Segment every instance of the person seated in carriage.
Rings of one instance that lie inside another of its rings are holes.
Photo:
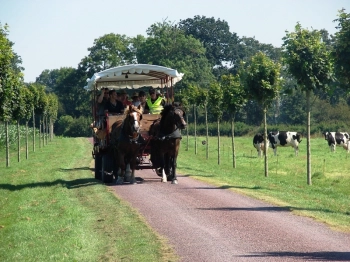
[[[104,111],[106,106],[109,101],[109,92],[108,88],[103,88],[102,90],[101,88],[101,93],[99,97],[97,98],[98,110],[97,108],[98,116],[102,116],[104,115]]]
[[[146,100],[145,109],[145,113],[156,114],[160,114],[166,103],[162,96],[157,97],[156,91],[152,86],[149,90],[150,97]]]
[[[108,112],[108,113],[115,114],[122,114],[124,111],[124,107],[122,102],[118,100],[117,99],[117,94],[115,90],[110,90],[109,93],[110,98],[107,104],[106,105],[105,110],[109,111]]]

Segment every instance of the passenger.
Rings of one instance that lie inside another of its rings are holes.
[[[103,116],[104,115],[104,111],[107,104],[109,100],[109,93],[108,88],[103,88],[101,91],[101,93],[97,100],[98,106],[98,114],[99,116]]]
[[[149,97],[146,101],[145,110],[146,115],[147,113],[154,114],[160,114],[165,104],[165,101],[161,96],[157,97],[155,89],[151,87],[149,90],[150,98]]]
[[[128,96],[126,91],[125,90],[121,90],[120,95],[121,93],[121,101],[124,107],[124,108],[130,105],[132,105],[131,101],[128,100]]]
[[[133,106],[138,107],[141,103],[139,99],[139,94],[136,92],[134,92],[132,96],[132,105],[135,105]]]
[[[146,94],[145,92],[141,90],[139,93],[139,100],[142,107],[143,111],[145,110],[146,102]]]
[[[115,114],[122,114],[124,111],[124,107],[122,103],[123,102],[118,101],[117,98],[117,94],[115,90],[111,90],[109,93],[110,98],[105,109],[108,110],[108,113]]]

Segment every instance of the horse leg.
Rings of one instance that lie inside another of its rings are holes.
[[[171,162],[173,175],[172,184],[178,184],[176,173],[176,168],[177,164],[176,161],[176,157],[172,157],[172,158]]]
[[[125,169],[124,156],[123,155],[119,155],[118,160],[119,160],[118,163],[119,161],[118,177],[116,183],[118,185],[124,184],[123,183],[124,181]]]
[[[135,174],[136,164],[136,156],[134,159],[133,157],[129,166],[130,169],[131,167],[130,174],[130,181],[129,179],[130,184],[136,184]]]
[[[125,174],[125,181],[130,182],[132,178],[131,177],[132,173],[131,175],[130,163],[127,159]]]
[[[167,176],[165,172],[165,167],[164,162],[165,162],[164,158],[164,154],[162,152],[160,155],[159,153],[160,163],[160,169],[162,177],[161,182],[166,183],[167,181]]]

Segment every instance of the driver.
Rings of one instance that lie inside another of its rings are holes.
[[[154,114],[160,114],[165,104],[165,101],[162,96],[157,97],[156,92],[156,91],[152,86],[149,90],[150,97],[146,100],[145,111],[146,115],[147,113]]]

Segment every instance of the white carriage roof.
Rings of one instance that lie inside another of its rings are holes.
[[[177,70],[161,66],[156,65],[142,64],[129,64],[131,65],[120,66],[108,69],[94,74],[91,79],[87,79],[88,84],[84,88],[88,90],[93,90],[96,83],[98,89],[106,87],[110,89],[125,89],[123,88],[135,89],[147,86],[157,87],[161,88],[168,87],[175,84],[181,80],[184,74],[182,73],[178,73]]]

